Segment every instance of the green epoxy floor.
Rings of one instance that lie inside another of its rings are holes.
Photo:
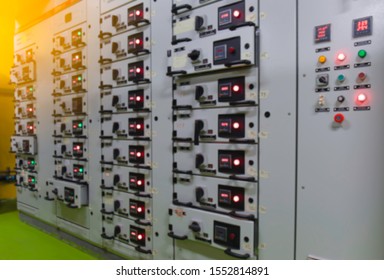
[[[15,209],[14,202],[4,201],[0,201],[0,259],[5,260],[96,260],[97,258],[52,236],[26,224],[19,220],[18,213]]]

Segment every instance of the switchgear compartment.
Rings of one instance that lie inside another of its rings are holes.
[[[11,151],[15,153],[31,155],[36,155],[37,153],[37,141],[36,137],[20,136],[13,136],[11,139]]]
[[[86,46],[87,37],[86,28],[86,24],[84,23],[76,26],[70,27],[66,30],[61,32],[54,35],[53,43],[54,47],[53,46],[52,54],[55,56],[66,53],[71,51],[76,52],[81,48]]]
[[[109,166],[104,166],[102,169],[102,184],[101,189],[108,190],[114,190],[122,192],[127,192],[132,194],[138,197],[151,197],[152,193],[152,186],[151,171],[147,169],[142,169],[126,167],[113,165]]]
[[[35,89],[33,84],[29,84],[31,85],[26,85],[22,87],[18,87],[15,91],[15,95],[14,96],[16,105],[20,103],[20,102],[31,101],[35,100],[35,93],[34,95]]]
[[[179,173],[183,173],[199,175],[214,176],[238,180],[243,180],[251,182],[256,181],[258,176],[257,171],[257,145],[238,144],[236,143],[217,145],[218,144],[205,144],[201,143],[198,147],[193,144],[194,143],[176,142],[174,144],[174,172]],[[188,157],[188,161],[184,160]]]
[[[128,87],[126,88],[115,88],[107,90],[103,90],[101,94],[101,106],[100,113],[108,115],[114,113],[118,113],[147,112],[149,113],[152,106],[151,99],[151,84],[143,84],[141,85]]]
[[[151,225],[152,216],[152,212],[151,205],[149,198],[142,197],[138,197],[134,195],[129,193],[112,190],[108,190],[104,189],[102,193],[102,213],[108,215],[115,215],[123,217],[132,220],[137,224],[146,226]]]
[[[61,117],[55,118],[54,123],[55,127],[54,132],[54,137],[67,137],[86,138],[87,133],[87,117],[83,116],[79,116],[71,117],[73,116],[69,116],[67,117]]]
[[[86,141],[85,139],[65,138],[57,138],[54,142],[55,146],[54,155],[55,158],[69,159],[73,159],[86,161],[88,157],[88,153]]]
[[[31,120],[32,119],[23,119],[21,120],[16,120],[15,123],[15,136],[32,136],[36,135],[37,131],[37,123],[35,119]]]
[[[100,63],[105,64],[124,59],[143,55],[150,54],[151,44],[151,39],[150,30],[149,26],[144,26],[126,33],[123,33],[101,41],[101,52]]]
[[[101,238],[102,236],[104,245],[115,251],[126,254],[125,250],[129,250],[131,255],[139,259],[148,259],[152,254],[152,226],[138,225],[135,221],[114,215],[103,214],[103,224]]]
[[[67,52],[64,53],[59,55],[54,58],[55,67],[53,72],[51,73],[55,76],[57,76],[65,74],[72,71],[77,71],[86,69],[87,61],[87,56],[84,50],[75,49],[75,50]]]
[[[101,39],[106,39],[111,37],[117,34],[141,27],[150,24],[151,16],[151,9],[150,1],[146,0],[147,1],[135,1],[124,6],[120,8],[107,13],[101,16],[100,23],[101,21],[101,29],[99,37]]]
[[[88,186],[86,185],[67,182],[61,181],[53,181],[53,188],[52,192],[58,201],[63,202],[67,207],[72,208],[80,208],[84,206],[88,205],[89,198],[88,191]]]
[[[187,11],[189,11],[195,8],[196,8],[209,4],[220,1],[221,0],[172,0],[172,13],[175,15],[181,14]],[[222,1],[220,2],[226,2],[226,0]]]
[[[101,164],[113,164],[125,166],[142,168],[146,169],[151,168],[151,143],[148,141],[119,141],[103,139],[102,142],[102,155]]]
[[[256,183],[238,180],[232,180],[202,176],[195,176],[186,174],[174,173],[174,205],[188,205],[191,207],[216,213],[222,213],[236,218],[257,219],[257,202],[257,194],[258,188]]]
[[[172,44],[176,45],[183,42],[191,42],[201,38],[205,38],[209,36],[213,36],[221,32],[224,32],[228,30],[234,30],[248,26],[257,26],[257,4],[248,0],[244,1],[233,0],[231,1],[219,1],[213,4],[197,9],[187,10],[180,14],[175,14],[173,22],[173,33]]]
[[[85,161],[80,161],[76,159],[71,160],[67,159],[63,159],[57,158],[55,160],[55,169],[56,167],[54,178],[57,179],[69,181],[79,183],[84,183],[87,181],[88,175],[88,163]]]
[[[190,107],[193,108],[208,108],[226,106],[248,106],[256,105],[258,101],[258,72],[256,68],[247,68],[239,70],[226,72],[218,74],[194,77],[179,77],[174,80],[174,98],[173,103],[174,109]]]
[[[194,145],[198,145],[202,142],[212,142],[221,143],[225,142],[251,144],[257,143],[258,131],[258,124],[257,120],[258,114],[257,108],[241,107],[232,107],[228,108],[218,108],[207,110],[179,110],[174,111],[174,127],[173,138],[175,142],[185,142],[188,140],[190,142],[194,141]]]
[[[14,66],[11,70],[11,77],[10,75],[11,82],[20,85],[25,85],[23,84],[34,82],[36,79],[36,66],[35,62],[28,62],[25,64],[23,64],[19,66]]]
[[[212,36],[185,43],[177,44],[172,50],[168,51],[168,70],[167,74],[171,76],[178,75],[198,73],[219,70],[228,69],[232,67],[242,67],[255,65],[256,61],[255,51],[256,49],[256,35],[254,27],[245,27],[233,31],[229,33],[225,32]]]
[[[150,71],[150,57],[146,56],[141,56],[143,57],[134,58],[122,61],[112,63],[101,67],[101,82],[100,89],[104,90],[107,89],[124,86],[150,83],[151,72]]]
[[[53,114],[55,117],[72,116],[78,116],[85,115],[87,111],[87,104],[86,99],[84,94],[80,94],[82,95],[71,95],[55,97],[54,100],[54,110]]]
[[[234,219],[228,216],[211,213],[199,210],[175,206],[171,206],[169,210],[170,220],[169,231],[168,235],[172,238],[178,240],[191,240],[204,243],[207,246],[212,246],[223,250],[228,255],[234,258],[245,259],[255,259],[256,257],[254,252],[258,241],[256,223],[253,221],[238,219]]]
[[[59,97],[63,95],[65,95],[83,93],[87,92],[87,76],[85,71],[75,71],[77,72],[73,72],[59,76],[55,76],[54,79],[54,90],[52,94],[55,97]]]
[[[101,132],[101,138],[106,138],[123,139],[140,140],[149,141],[151,134],[151,121],[149,113],[138,113],[136,114],[123,114],[103,115],[102,119]]]

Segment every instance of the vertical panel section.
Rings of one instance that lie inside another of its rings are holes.
[[[260,0],[260,123],[260,171],[259,176],[260,180],[259,203],[259,253],[260,259],[294,259],[295,190],[295,173],[296,101],[296,29],[295,20],[296,12],[294,0],[286,1],[270,1]]]
[[[384,86],[382,75],[384,68],[382,51],[383,39],[383,15],[384,4],[380,1],[340,1],[299,1],[299,107],[298,202],[297,239],[297,258],[356,259],[382,259],[384,250],[383,232],[384,226],[382,215],[384,208],[382,201],[384,194],[382,168],[384,164],[384,155],[382,147],[384,132],[381,123],[384,113],[384,99],[382,93]],[[327,13],[318,13],[326,8]]]

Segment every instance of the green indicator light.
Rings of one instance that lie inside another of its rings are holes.
[[[35,165],[35,161],[31,161],[31,164],[34,165]]]
[[[83,127],[83,124],[82,123],[78,123],[78,127],[81,128]]]
[[[342,74],[340,74],[337,79],[338,79],[339,82],[341,82],[345,81],[345,76]]]
[[[83,173],[83,168],[80,168],[79,171],[81,173]]]
[[[28,90],[33,91],[33,88],[32,87]]]
[[[78,33],[78,36],[81,36],[82,34],[82,32],[80,30]]]
[[[32,183],[35,183],[35,179],[33,178],[31,179]]]
[[[82,79],[82,77],[80,76],[78,76],[78,81],[81,81]]]
[[[367,55],[367,51],[363,50],[361,50],[358,52],[358,56],[361,58],[365,58]]]

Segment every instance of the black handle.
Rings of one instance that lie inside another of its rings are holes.
[[[211,139],[215,140],[216,139],[216,135],[201,135],[200,138],[205,139]]]
[[[229,179],[234,180],[244,181],[249,182],[254,182],[256,181],[255,177],[250,176],[248,177],[242,176],[233,175],[229,176]]]
[[[217,173],[218,172],[214,169],[200,169],[201,174],[202,173],[206,173],[213,174],[213,175]]]
[[[146,193],[143,193],[138,192],[134,193],[135,196],[145,198],[151,198],[151,195]]]
[[[150,21],[147,19],[141,19],[131,24],[137,27],[139,27],[140,24],[150,24]]]
[[[252,106],[256,105],[256,102],[254,101],[242,101],[238,102],[230,102],[229,105],[232,106]]]
[[[116,237],[113,236],[109,236],[104,233],[102,233],[101,236],[103,239],[112,240]]]
[[[104,32],[100,31],[100,34],[99,32],[98,38],[102,39],[106,39],[112,37],[112,33],[110,32]]]
[[[231,143],[244,144],[253,144],[257,142],[253,139],[229,139],[230,144]]]
[[[228,248],[224,251],[225,253],[226,254],[233,257],[241,259],[245,259],[243,260],[250,258],[250,255],[247,253],[245,254],[241,254],[235,253],[229,248]]]
[[[99,113],[102,114],[113,114],[113,111],[111,110],[100,110]]]
[[[174,239],[180,240],[184,240],[188,239],[188,236],[187,235],[181,236],[177,235],[172,232],[170,232],[169,231],[168,236]]]
[[[149,170],[151,170],[151,167],[146,165],[135,164],[134,166],[133,164],[133,167],[138,168]]]
[[[193,203],[191,202],[181,202],[178,200],[173,200],[173,204],[177,206],[180,206],[189,207],[193,206]]]
[[[249,60],[235,60],[237,61],[232,61],[224,64],[226,68],[227,67],[231,67],[237,65],[251,65],[251,61]]]
[[[238,28],[240,28],[246,26],[255,26],[255,23],[253,22],[246,22],[242,23],[239,24],[235,25],[234,25],[229,28],[229,30],[233,31],[237,29]]]
[[[112,190],[115,188],[113,187],[107,187],[103,185],[102,185],[99,187],[103,190]]]
[[[111,89],[114,87],[111,85],[101,85],[100,84],[99,89],[103,90],[107,89]]]
[[[136,219],[135,222],[136,224],[144,226],[149,226],[152,224],[148,221],[144,221],[140,219]]]
[[[187,74],[187,71],[183,70],[173,71],[169,70],[166,74],[168,76],[183,75]]]
[[[103,140],[113,140],[113,136],[100,136],[99,138]]]
[[[113,60],[108,58],[100,58],[98,62],[99,64],[103,65],[107,64],[112,63]]]
[[[138,252],[145,254],[152,254],[152,251],[150,250],[146,250],[139,246],[135,247],[135,250]]]
[[[203,101],[199,102],[201,106],[202,105],[216,105],[217,104],[216,100],[212,100],[214,101]]]
[[[176,173],[189,175],[193,175],[193,171],[189,171],[189,170],[186,171],[175,169],[174,168],[173,172]]]
[[[106,211],[105,209],[101,209],[101,211],[99,211],[103,214],[108,215],[112,215],[115,213],[112,211]]]
[[[43,198],[47,201],[54,201],[55,199],[54,198],[50,198],[47,196],[46,196]]]
[[[192,138],[185,138],[176,137],[172,138],[172,141],[181,142],[189,143],[192,142]]]
[[[139,50],[132,52],[132,53],[137,56],[141,54],[150,54],[151,52],[147,49],[141,49],[143,50]]]
[[[197,236],[195,236],[196,241],[197,240],[211,244],[213,242],[209,239],[205,239],[201,237]]]
[[[189,42],[193,40],[189,38],[184,38],[176,39],[175,35],[171,43],[173,45],[175,45],[182,42]]]
[[[256,217],[252,214],[240,214],[235,211],[232,211],[228,214],[232,217],[241,219],[254,220],[255,218]]]
[[[194,144],[195,146],[199,145],[200,135],[201,132],[204,127],[204,122],[201,120],[197,120],[195,121],[194,132]]]
[[[140,141],[150,141],[151,140],[150,137],[133,137],[133,140]]]
[[[132,110],[135,112],[150,112],[150,109],[148,108],[133,108]]]
[[[192,6],[188,4],[183,4],[185,5],[176,6],[175,3],[172,7],[171,13],[172,11],[172,13],[177,15],[178,14],[180,10],[184,10],[184,9],[188,11],[192,9]]]
[[[150,79],[142,78],[138,79],[133,79],[132,82],[136,84],[140,84],[149,83],[151,82]]]
[[[38,192],[38,190],[34,188],[28,188],[29,191],[34,192]]]
[[[192,110],[193,107],[190,105],[176,105],[178,106],[173,106],[172,109],[177,110]]]

